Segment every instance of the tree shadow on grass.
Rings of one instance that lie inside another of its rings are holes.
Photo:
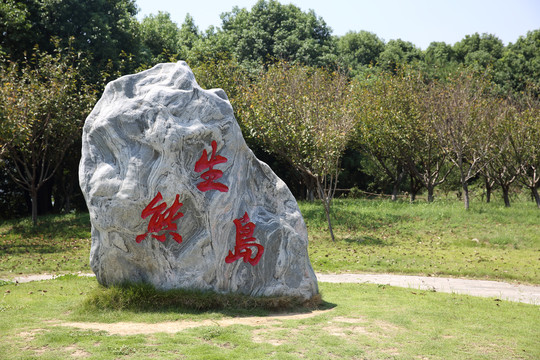
[[[43,216],[39,217],[37,226],[33,226],[30,218],[9,221],[1,224],[9,229],[7,233],[22,237],[55,238],[66,238],[79,236],[82,237],[87,236],[90,232],[90,221],[88,213],[79,213],[75,214],[59,214]]]
[[[337,229],[345,229],[351,231],[360,231],[366,229],[370,229],[375,230],[389,225],[407,220],[410,216],[406,215],[398,215],[386,213],[381,213],[365,212],[360,209],[352,209],[333,205],[331,215],[332,225]],[[316,227],[327,227],[327,222],[323,207],[317,208],[312,207],[302,210],[302,215],[307,223]]]
[[[48,254],[60,252],[64,252],[71,248],[76,249],[84,246],[88,246],[90,235],[90,225],[89,216],[86,212],[81,214],[57,215],[51,215],[40,217],[37,226],[33,226],[30,219],[23,219],[8,221],[1,224],[2,230],[0,240],[0,255],[31,254]]]
[[[392,244],[379,238],[368,236],[361,236],[363,237],[344,238],[340,240],[349,244],[353,244],[365,246],[377,246],[381,247],[386,246],[391,246]]]
[[[0,256],[10,255],[33,254],[50,254],[65,251],[65,247],[60,246],[60,244],[32,244],[25,242],[26,243],[21,243],[4,245],[0,245]]]

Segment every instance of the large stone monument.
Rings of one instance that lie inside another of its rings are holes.
[[[309,299],[318,293],[317,281],[309,260],[307,250],[308,241],[306,227],[296,201],[283,181],[278,178],[266,164],[259,161],[245,143],[225,92],[221,89],[204,90],[197,84],[193,74],[185,62],[161,64],[140,73],[122,77],[108,84],[102,97],[86,120],[83,132],[79,179],[90,213],[92,226],[91,267],[101,284],[108,285],[135,282],[151,283],[158,289],[180,288],[241,293],[256,296],[289,295]]]

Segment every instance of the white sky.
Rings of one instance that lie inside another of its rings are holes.
[[[452,45],[474,32],[495,34],[506,44],[517,41],[519,36],[524,35],[529,31],[540,28],[540,0],[355,0],[281,0],[282,4],[293,3],[304,11],[313,9],[317,15],[323,18],[335,35],[343,35],[348,31],[366,30],[374,33],[385,41],[398,38],[411,42],[425,50],[432,41],[443,41]],[[250,9],[258,1],[254,0],[136,0],[139,9],[138,20],[142,19],[145,15],[155,14],[159,11],[169,12],[173,21],[181,26],[188,12],[193,18],[200,30],[205,30],[211,25],[221,27],[220,13],[231,11],[235,5],[240,7]]]

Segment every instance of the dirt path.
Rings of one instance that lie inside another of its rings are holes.
[[[450,293],[465,294],[475,296],[499,298],[497,299],[540,305],[540,286],[534,286],[508,283],[496,281],[462,279],[454,278],[430,277],[386,274],[317,274],[317,277],[320,282],[341,283],[369,283],[410,288],[421,290],[427,290]],[[19,283],[52,279],[55,275],[45,274],[36,274],[34,275],[21,276],[10,279],[10,281],[18,281]],[[93,274],[78,274],[81,276],[93,276]]]
[[[88,330],[102,331],[106,331],[111,334],[124,335],[131,335],[155,333],[176,333],[187,329],[205,326],[217,326],[224,327],[232,325],[266,326],[269,325],[279,325],[284,320],[304,319],[314,317],[332,310],[319,310],[306,313],[291,314],[291,313],[260,317],[254,316],[228,318],[216,320],[186,321],[174,321],[158,323],[135,323],[129,322],[107,323],[69,322],[51,323],[54,325],[72,327]]]

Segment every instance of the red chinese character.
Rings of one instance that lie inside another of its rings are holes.
[[[209,160],[206,149],[204,149],[201,158],[196,162],[194,172],[201,172],[208,168],[209,170],[203,173],[201,176],[205,181],[197,184],[197,188],[201,191],[205,192],[209,190],[217,190],[223,192],[228,192],[228,187],[221,183],[215,182],[214,180],[221,178],[224,173],[220,170],[216,170],[212,168],[218,164],[227,162],[227,158],[216,154],[217,143],[214,139],[211,144],[212,148],[212,153]]]
[[[179,195],[177,194],[175,200],[170,208],[166,210],[167,204],[164,202],[156,206],[163,198],[159,191],[156,196],[145,208],[142,212],[141,217],[144,219],[151,215],[152,215],[148,225],[148,230],[147,232],[136,237],[136,242],[139,243],[146,238],[149,233],[157,233],[150,235],[154,238],[161,242],[164,242],[166,238],[166,234],[156,235],[161,231],[167,231],[177,243],[182,243],[182,236],[175,232],[177,229],[177,225],[174,221],[184,216],[184,214],[178,210],[183,204],[179,202]]]
[[[243,257],[243,262],[248,262],[253,266],[258,263],[264,251],[264,247],[261,245],[254,242],[256,239],[253,235],[255,224],[251,222],[247,212],[246,212],[242,218],[233,220],[236,227],[236,236],[235,255],[230,250],[228,255],[225,259],[225,263],[231,263]],[[252,251],[251,247],[257,248],[257,253],[254,258],[251,258],[253,252]]]

